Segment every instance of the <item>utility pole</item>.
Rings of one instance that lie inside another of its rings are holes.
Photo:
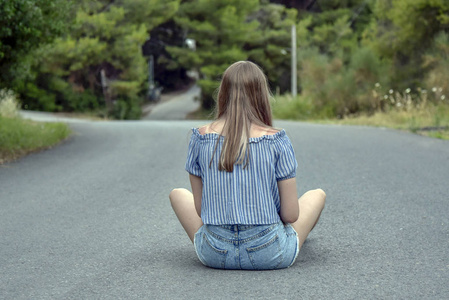
[[[296,97],[297,93],[297,65],[296,44],[296,26],[292,24],[291,31],[291,93],[293,97]]]
[[[109,88],[109,81],[107,77],[104,69],[101,69],[100,73],[101,77],[101,84],[105,101],[106,106],[107,110],[107,114],[111,113],[112,107],[111,94]]]

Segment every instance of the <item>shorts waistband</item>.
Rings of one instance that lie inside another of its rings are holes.
[[[256,239],[267,234],[279,226],[279,222],[275,224],[259,225],[243,225],[239,224],[231,225],[227,224],[223,225],[205,225],[204,227],[207,233],[212,236],[220,240],[232,243],[238,241],[243,243],[251,240]]]
[[[252,229],[258,227],[271,226],[269,225],[249,225],[239,224],[235,224],[233,225],[207,225],[210,226],[215,226],[219,227],[232,231],[243,231]]]

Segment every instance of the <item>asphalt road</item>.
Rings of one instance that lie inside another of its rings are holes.
[[[300,192],[319,187],[328,192],[327,205],[318,224],[303,247],[295,265],[288,269],[275,271],[226,271],[210,269],[200,264],[190,243],[170,207],[167,195],[173,187],[188,187],[188,177],[184,167],[190,128],[203,123],[188,121],[85,122],[71,123],[75,134],[67,141],[53,149],[30,155],[18,161],[0,167],[0,299],[449,299],[449,142],[392,130],[363,127],[321,125],[277,121],[276,126],[285,128],[293,143],[299,163],[298,186]]]
[[[159,103],[151,109],[150,113],[144,116],[143,119],[148,120],[184,120],[188,114],[195,111],[199,109],[200,105],[200,101],[196,99],[199,97],[201,90],[197,85],[194,85],[185,92],[170,98],[170,101],[164,101]]]

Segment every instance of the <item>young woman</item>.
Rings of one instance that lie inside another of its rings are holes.
[[[273,128],[268,89],[266,77],[258,66],[248,61],[241,61],[233,64],[225,71],[219,88],[216,120],[210,124],[194,130],[189,144],[186,169],[189,173],[193,193],[185,189],[174,189],[169,196],[174,212],[192,241],[200,261],[206,266],[224,269],[277,269],[289,267],[293,264],[304,241],[318,220],[325,203],[326,194],[320,189],[309,191],[297,200],[296,177],[297,163],[292,145],[285,131]]]

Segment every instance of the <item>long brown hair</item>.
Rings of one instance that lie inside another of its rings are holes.
[[[272,120],[271,109],[269,101],[270,93],[268,88],[267,79],[262,70],[255,64],[249,61],[239,61],[228,67],[223,76],[218,92],[216,114],[216,119],[223,119],[225,124],[219,136],[225,135],[219,162],[219,170],[223,171],[232,172],[235,164],[241,164],[245,163],[244,167],[246,167],[248,162],[249,149],[248,145],[249,141],[251,125],[253,124],[265,127],[272,127]],[[218,144],[218,140],[215,149],[216,151]]]

